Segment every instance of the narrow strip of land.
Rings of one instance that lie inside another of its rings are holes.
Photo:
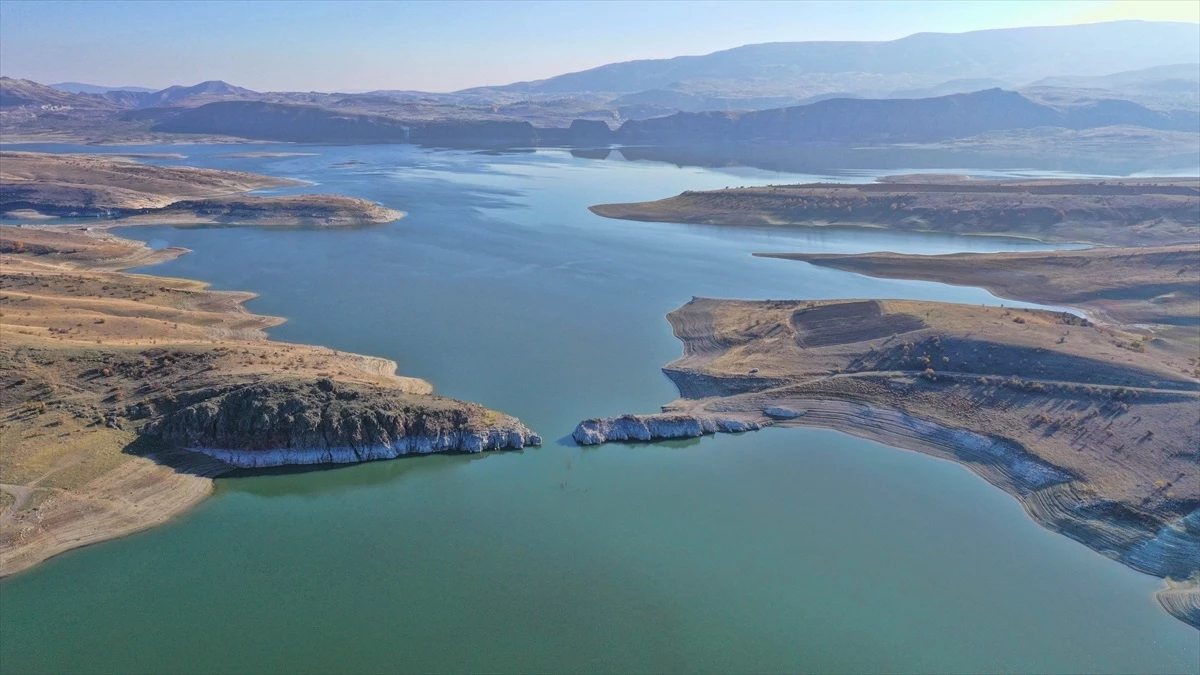
[[[9,219],[51,221],[57,218],[91,219],[91,227],[145,224],[216,224],[291,227],[343,227],[372,225],[394,221],[404,214],[387,208],[366,200],[334,195],[253,196],[247,193],[261,189],[299,187],[303,182],[242,172],[171,166],[151,166],[108,155],[70,155],[0,151],[0,215]]]
[[[898,176],[867,184],[803,184],[685,192],[677,196],[650,202],[593,205],[590,210],[601,216],[626,220],[749,226],[806,226],[879,227],[893,230],[1022,237],[1051,242],[1081,242],[1115,246],[1190,244],[1200,239],[1200,178],[1090,180],[975,180],[960,176]]]
[[[875,277],[932,281],[957,285],[980,286],[1001,297],[1049,305],[1079,307],[1116,324],[1154,326],[1177,337],[1196,339],[1200,329],[1200,243],[1179,246],[1124,248],[1099,248],[1075,251],[1048,251],[986,254],[912,255],[889,253],[851,254],[759,253],[758,256],[796,260]]]

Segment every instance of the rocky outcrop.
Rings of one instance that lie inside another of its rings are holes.
[[[588,419],[580,423],[573,433],[573,438],[581,445],[595,445],[608,442],[631,441],[649,441],[691,438],[717,433],[732,433],[756,430],[769,423],[747,417],[725,417],[705,416],[671,413],[645,415],[625,415],[618,417]]]
[[[606,122],[599,120],[589,120],[577,119],[572,121],[567,132],[569,142],[576,143],[592,143],[601,144],[613,142],[615,135]]]
[[[187,394],[172,409],[146,425],[142,431],[169,444],[214,457],[234,466],[252,468],[299,464],[350,463],[416,454],[514,449],[541,444],[541,438],[516,419],[472,404],[433,396],[406,395],[387,388],[361,384],[343,384],[325,378],[314,382],[286,380],[208,389]]]

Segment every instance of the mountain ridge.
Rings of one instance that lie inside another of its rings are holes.
[[[1118,21],[1070,26],[1049,26],[995,29],[957,33],[918,33],[895,40],[868,42],[834,41],[777,42],[745,45],[707,54],[618,62],[548,78],[499,86],[469,88],[459,93],[486,90],[555,93],[598,91],[629,94],[645,90],[670,88],[703,91],[701,79],[745,85],[759,79],[773,79],[760,93],[798,87],[821,79],[812,76],[833,73],[873,73],[894,76],[923,72],[927,78],[906,83],[912,86],[929,86],[955,78],[1008,76],[1030,81],[1058,69],[1038,64],[1070,62],[1077,75],[1102,75],[1118,71],[1194,61],[1196,26],[1179,22]],[[1110,47],[1115,41],[1137,46],[1118,55]]]

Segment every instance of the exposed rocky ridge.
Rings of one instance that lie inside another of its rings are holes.
[[[186,395],[194,401],[170,411],[147,424],[143,431],[169,444],[205,454],[238,467],[264,467],[294,464],[347,463],[439,452],[478,452],[541,445],[541,439],[513,417],[485,410],[479,406],[433,396],[398,395],[393,389],[324,379],[315,381],[291,380],[252,383],[233,387],[210,388]]]
[[[11,574],[67,550],[155,526],[204,499],[212,491],[212,478],[234,468],[365,461],[427,452],[478,452],[540,444],[540,438],[512,417],[469,403],[433,396],[429,382],[396,375],[396,362],[318,347],[269,341],[263,331],[283,319],[252,314],[241,306],[253,294],[210,291],[201,282],[120,272],[123,268],[153,264],[186,253],[181,249],[157,250],[101,232],[49,226],[0,229],[0,574]]]
[[[663,413],[648,415],[625,415],[617,417],[588,419],[578,425],[572,435],[575,441],[581,445],[594,445],[610,442],[637,441],[650,441],[691,438],[718,433],[733,433],[757,430],[770,422],[743,416],[722,416],[692,415],[676,413]]]

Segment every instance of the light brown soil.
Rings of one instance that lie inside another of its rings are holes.
[[[404,215],[369,201],[333,195],[298,195],[271,197],[248,196],[244,193],[259,189],[304,185],[297,181],[241,172],[183,167],[162,167],[139,164],[126,157],[10,152],[0,152],[0,213],[10,218],[45,217],[96,218],[95,227],[144,224],[251,224],[263,226],[302,226],[335,227],[360,226],[390,222]]]
[[[164,394],[244,382],[333,380],[395,392],[398,397],[430,398],[431,386],[422,380],[395,376],[395,362],[318,347],[267,341],[262,331],[282,320],[248,313],[241,304],[253,294],[209,291],[199,282],[118,272],[118,268],[147,265],[185,252],[177,248],[154,252],[141,244],[102,233],[0,226],[0,469],[0,575],[11,574],[65,550],[157,525],[202,499],[211,491],[211,477],[230,468],[203,455],[168,448],[136,433],[141,412]],[[437,398],[437,405],[466,405]]]
[[[1182,581],[1200,573],[1200,532],[1191,532],[1184,518],[1200,510],[1200,485],[1195,468],[1200,460],[1200,359],[1191,345],[1089,322],[1067,313],[909,301],[741,301],[698,298],[668,316],[685,349],[684,357],[664,367],[684,398],[663,408],[670,412],[697,415],[760,414],[770,408],[786,408],[800,415],[774,424],[827,427],[959,461],[1018,498],[1037,521],[1142,571]],[[1175,585],[1164,606],[1194,625],[1196,614],[1175,610],[1196,604],[1187,584]]]
[[[879,253],[853,255],[789,253],[763,253],[758,256],[797,260],[876,277],[925,280],[960,285],[980,286],[1001,297],[1045,304],[1083,308],[1110,323],[1143,325],[1162,334],[1198,341],[1200,330],[1200,244],[1180,246],[982,254],[918,255]]]

